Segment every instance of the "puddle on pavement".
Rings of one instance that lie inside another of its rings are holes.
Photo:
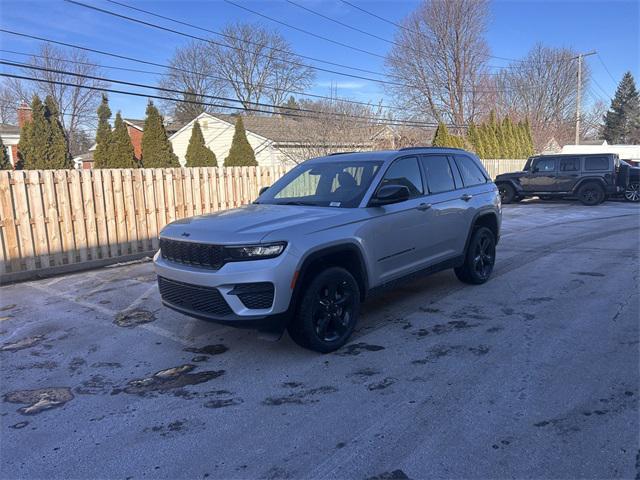
[[[398,381],[396,380],[398,379],[391,377],[386,377],[386,378],[378,382],[372,383],[368,385],[367,386],[368,390],[372,391],[379,390],[383,390],[389,387]]]
[[[360,342],[361,343],[352,344],[345,346],[335,354],[342,356],[356,356],[363,352],[367,351],[374,352],[386,349],[385,347],[378,345],[372,345]]]
[[[244,402],[241,398],[231,398],[229,399],[217,399],[206,402],[204,405],[205,408],[216,409],[221,408],[238,405]]]
[[[127,328],[131,328],[137,325],[142,324],[153,322],[156,318],[154,313],[144,309],[136,309],[132,310],[124,311],[118,313],[115,318],[113,323],[121,327]]]
[[[7,343],[4,344],[0,347],[0,351],[16,351],[32,347],[37,345],[43,341],[45,337],[42,335],[38,335],[34,336],[28,337],[22,339],[15,342]]]
[[[212,345],[207,345],[203,347],[198,348],[194,347],[185,348],[184,351],[203,355],[217,355],[222,354],[228,351],[228,347],[222,344],[214,344]]]
[[[115,388],[111,394],[117,394],[123,392],[143,396],[155,393],[161,393],[170,390],[179,389],[186,386],[204,383],[218,377],[222,376],[225,372],[224,370],[198,372],[194,373],[189,373],[196,367],[191,364],[187,364],[160,371],[149,377],[141,379],[129,381],[124,388]]]
[[[16,391],[5,394],[3,398],[5,402],[23,404],[28,404],[28,406],[20,408],[17,412],[27,415],[34,415],[46,410],[52,409],[63,405],[74,398],[70,388],[63,387],[61,388],[47,388],[41,389]]]

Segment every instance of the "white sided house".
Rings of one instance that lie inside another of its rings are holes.
[[[611,145],[605,140],[601,142],[584,142],[584,144],[578,145],[566,145],[562,147],[561,153],[566,154],[594,154],[607,153],[618,154],[620,159],[621,159],[636,165],[640,163],[640,145],[625,145],[615,144]]]
[[[253,148],[258,166],[283,166],[291,167],[311,156],[315,156],[313,152],[313,143],[320,143],[315,139],[309,138],[305,131],[306,124],[288,117],[276,116],[248,116],[242,116],[248,142]],[[199,122],[206,146],[215,153],[219,167],[223,165],[230,149],[235,131],[236,115],[202,113],[185,125],[169,137],[172,147],[182,166],[186,164],[186,154],[195,120]],[[375,140],[368,132],[348,141],[343,140],[339,144],[331,142],[331,149],[356,151],[373,149]]]

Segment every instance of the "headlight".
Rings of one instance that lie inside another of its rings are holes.
[[[281,242],[279,243],[257,245],[253,245],[233,247],[225,247],[232,259],[240,260],[261,259],[277,257],[283,252],[287,243]]]

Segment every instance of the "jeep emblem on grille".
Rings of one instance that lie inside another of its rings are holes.
[[[184,232],[180,235],[184,237],[189,237],[190,235],[190,233],[186,232]]]

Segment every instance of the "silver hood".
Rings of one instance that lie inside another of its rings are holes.
[[[279,231],[286,230],[283,239],[291,236],[291,229],[300,229],[299,233],[307,233],[343,223],[344,219],[349,212],[353,213],[353,209],[345,209],[326,207],[279,205],[265,204],[250,204],[234,209],[181,219],[168,224],[161,232],[160,237],[199,242],[225,244],[236,244],[259,243],[270,233],[269,241],[279,240],[277,236]]]

